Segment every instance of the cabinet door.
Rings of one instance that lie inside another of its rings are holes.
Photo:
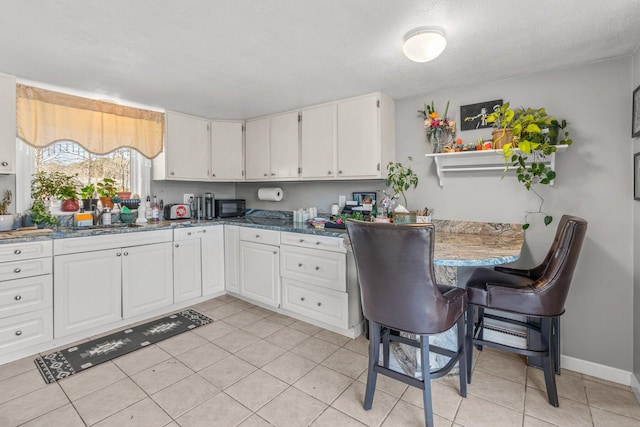
[[[298,178],[299,158],[299,128],[298,113],[294,112],[272,117],[270,120],[270,138],[269,142],[270,152],[270,177],[277,180],[294,178]]]
[[[209,175],[210,144],[209,139],[209,122],[201,118],[171,112],[167,112],[165,116],[166,124],[166,160],[167,180],[209,180]]]
[[[213,180],[236,181],[244,180],[243,134],[242,127],[242,122],[211,122],[211,147],[212,151],[211,168],[211,177]]]
[[[0,74],[0,173],[7,174],[16,172],[15,167],[16,160],[15,156],[16,138],[16,80],[14,76]]]
[[[224,244],[225,256],[224,261],[225,283],[225,290],[238,294],[240,291],[239,282],[239,227],[237,226],[224,225]]]
[[[171,305],[173,301],[172,256],[172,242],[165,242],[156,244],[122,248],[122,296],[123,318],[131,317]]]
[[[328,105],[302,110],[301,135],[301,176],[304,178],[311,178],[315,179],[324,178],[332,178],[335,176],[336,116],[336,104]]]
[[[280,298],[279,248],[274,246],[241,241],[240,244],[240,294],[246,297],[273,307],[279,307]]]
[[[264,180],[270,178],[269,161],[269,134],[270,120],[267,118],[246,122],[245,146],[246,150],[245,162],[246,168],[246,180]]]
[[[54,337],[58,338],[121,320],[121,249],[112,249],[99,251],[54,256]]]
[[[174,277],[174,303],[176,303],[198,297],[202,295],[201,249],[200,244],[200,239],[183,240],[174,241],[173,255]]]
[[[338,177],[350,178],[354,177],[363,178],[369,177],[373,178],[381,176],[380,171],[380,141],[377,96],[372,95],[338,103],[337,110],[338,140],[337,144],[338,156]]]
[[[202,294],[206,295],[225,290],[225,267],[224,226],[218,224],[217,226],[203,227],[201,236],[202,272]]]

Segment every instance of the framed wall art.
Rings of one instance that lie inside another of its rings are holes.
[[[640,136],[640,85],[633,91],[632,120],[632,137],[636,137]]]
[[[491,127],[492,125],[486,121],[487,115],[493,112],[503,104],[503,100],[499,100],[487,101],[474,104],[464,105],[460,107],[461,129],[462,131],[487,128]]]

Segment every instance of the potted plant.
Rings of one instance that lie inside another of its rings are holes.
[[[95,185],[92,183],[87,184],[87,185],[80,188],[80,192],[83,203],[83,209],[86,211],[90,211],[94,209],[97,204],[97,198],[95,197],[96,191]]]
[[[426,132],[427,138],[433,146],[433,153],[439,153],[443,151],[444,146],[452,142],[455,136],[456,130],[456,122],[447,117],[449,105],[449,101],[447,102],[443,117],[436,111],[433,100],[430,106],[424,102],[424,110],[418,110],[418,113],[422,115]]]
[[[392,189],[395,195],[390,199],[392,200],[398,195],[403,197],[405,209],[407,206],[407,200],[405,192],[411,188],[415,189],[418,184],[418,177],[411,168],[400,163],[389,162],[387,165],[387,174],[386,185]],[[401,222],[410,222],[412,218],[415,222],[415,217],[416,213],[414,211],[413,216],[409,215],[407,219]],[[400,213],[394,213],[394,221],[399,223],[397,216]],[[413,161],[412,157],[408,156],[408,161]]]
[[[533,192],[541,200],[538,211],[528,212],[522,229],[527,229],[530,225],[528,221],[528,215],[536,213],[545,213],[544,222],[548,226],[554,218],[542,211],[544,199],[534,188],[536,184],[548,185],[555,179],[556,173],[545,165],[546,157],[555,152],[557,143],[571,145],[572,141],[569,137],[569,133],[564,130],[568,124],[565,119],[559,120],[547,114],[545,108],[519,108],[515,113],[512,123],[513,143],[507,143],[502,147],[505,159],[505,173],[510,166],[515,169],[517,180],[524,185],[526,189]],[[559,136],[563,138],[558,141]]]
[[[116,181],[111,178],[105,177],[100,181],[96,184],[97,188],[97,191],[100,196],[100,200],[102,204],[103,208],[113,208],[114,204],[112,198],[116,196],[117,192],[117,189],[115,185]]]
[[[58,187],[56,197],[63,201],[61,206],[61,210],[65,212],[76,212],[79,208],[77,188],[76,184],[74,182],[74,176],[65,175],[65,176],[61,178],[60,186]]]
[[[0,203],[0,231],[4,231],[12,229],[14,220],[14,215],[8,212],[8,208],[12,201],[12,192],[7,189],[2,200]]]
[[[506,144],[512,142],[513,134],[513,125],[515,117],[515,111],[509,108],[510,106],[509,101],[503,104],[492,113],[487,116],[487,122],[492,124],[495,129],[492,132],[493,145],[495,149],[500,149]]]
[[[56,216],[52,215],[49,211],[43,200],[35,199],[31,207],[27,213],[30,218],[31,223],[36,224],[40,228],[47,226],[55,226],[60,225],[60,223]]]

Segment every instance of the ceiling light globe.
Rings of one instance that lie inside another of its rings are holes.
[[[422,63],[428,62],[434,60],[443,52],[446,47],[447,42],[445,36],[444,30],[437,27],[422,27],[411,31],[405,37],[405,41],[403,47],[404,54],[412,61]]]

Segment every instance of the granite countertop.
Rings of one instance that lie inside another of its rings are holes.
[[[520,225],[493,223],[482,223],[466,221],[450,221],[434,220],[436,235],[434,258],[434,265],[454,266],[497,265],[518,260],[524,241],[524,234]],[[0,244],[33,241],[139,232],[178,228],[224,224],[314,235],[343,238],[346,247],[350,248],[348,236],[345,229],[316,229],[311,225],[293,222],[290,215],[284,213],[273,215],[273,211],[253,211],[245,217],[195,221],[186,220],[164,221],[139,225],[81,229],[68,226],[62,226],[55,229],[53,233],[46,236],[30,236],[15,238],[4,238],[0,231]]]

